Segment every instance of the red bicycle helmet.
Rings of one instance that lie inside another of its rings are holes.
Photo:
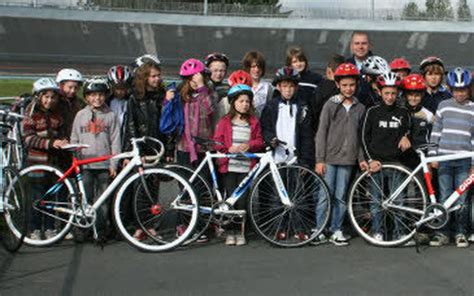
[[[403,90],[408,91],[425,91],[426,89],[426,84],[422,75],[418,74],[411,74],[404,78],[402,82],[402,86]]]
[[[114,86],[125,86],[129,84],[132,76],[132,72],[128,66],[117,65],[112,67],[111,67],[108,72],[108,79],[110,83]]]
[[[334,77],[336,81],[338,81],[343,78],[346,77],[350,77],[359,78],[360,74],[360,73],[356,66],[351,63],[343,63],[337,67],[334,73]]]
[[[238,70],[231,73],[231,74],[228,79],[228,82],[231,87],[238,84],[245,84],[251,87],[252,87],[252,80],[250,74],[247,72],[242,70]]]
[[[390,65],[391,70],[406,70],[411,71],[411,66],[408,61],[403,58],[396,58],[390,63],[389,67]]]

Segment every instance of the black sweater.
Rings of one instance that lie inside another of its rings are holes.
[[[399,162],[402,153],[398,146],[402,137],[409,134],[411,123],[409,112],[404,108],[399,107],[395,105],[388,106],[382,102],[381,104],[370,108],[366,113],[362,129],[363,139],[363,145],[365,156],[367,160],[377,160],[383,162]]]

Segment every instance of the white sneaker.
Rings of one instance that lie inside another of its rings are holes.
[[[378,241],[382,241],[384,240],[383,238],[383,234],[381,233],[375,233],[373,236],[374,239]]]
[[[474,233],[472,234],[468,237],[468,241],[470,242],[474,242]]]
[[[331,236],[329,240],[332,243],[337,246],[345,246],[349,245],[348,239],[344,236],[341,230],[336,230]]]
[[[48,240],[54,238],[56,235],[57,237],[57,231],[52,229],[47,229],[44,234],[45,235],[45,239]]]
[[[39,230],[34,230],[30,235],[30,239],[33,240],[42,240],[41,235],[41,231]]]
[[[234,235],[229,234],[229,236],[228,234],[225,241],[225,245],[231,246],[232,245],[236,245],[236,236]]]
[[[71,233],[73,232],[69,232],[64,238],[64,240],[73,240],[74,238],[73,234]]]
[[[466,240],[466,236],[462,234],[459,234],[455,236],[455,241],[456,247],[461,248],[465,248],[469,247],[469,243],[467,239]]]
[[[237,246],[241,246],[246,244],[246,239],[244,235],[236,235],[235,238],[235,245]]]

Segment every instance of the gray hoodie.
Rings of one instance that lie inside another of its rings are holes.
[[[78,143],[90,145],[90,147],[80,151],[79,158],[82,159],[120,153],[120,128],[117,116],[105,104],[100,111],[93,111],[92,107],[89,105],[78,112],[74,120],[71,136],[71,143]],[[88,169],[102,169],[117,168],[117,161],[106,161],[104,162],[95,163],[84,166]]]
[[[332,97],[325,103],[321,112],[318,130],[316,136],[316,162],[334,165],[354,165],[364,160],[363,151],[361,145],[361,127],[365,112],[365,107],[355,97],[348,113],[342,103],[343,97],[339,94]]]

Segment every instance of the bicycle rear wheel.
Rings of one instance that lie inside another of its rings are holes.
[[[151,168],[131,175],[120,188],[114,202],[114,217],[116,225],[124,238],[133,246],[143,251],[157,252],[170,250],[181,245],[190,238],[196,225],[198,217],[198,201],[194,190],[187,180],[174,171],[161,168]],[[133,217],[127,216],[130,212],[127,208],[131,202],[133,210]],[[178,232],[177,226],[184,226],[183,232]],[[141,231],[142,235],[137,235]]]
[[[304,245],[316,238],[324,229],[328,221],[330,212],[330,197],[329,192],[325,183],[318,175],[308,168],[298,165],[285,165],[277,168],[280,175],[292,206],[287,206],[283,204],[279,196],[279,191],[273,179],[271,171],[265,172],[256,182],[252,189],[248,205],[249,209],[250,219],[257,232],[266,240],[275,245],[283,247],[296,247]]]
[[[15,252],[20,248],[27,233],[28,227],[29,207],[27,197],[24,192],[23,188],[19,179],[18,171],[12,167],[7,167],[2,169],[2,203],[2,214],[0,220],[0,239],[4,248],[10,252]],[[19,233],[18,238],[12,230],[13,229],[17,229]]]
[[[63,238],[70,230],[74,217],[74,213],[77,207],[75,200],[75,190],[70,180],[66,179],[60,182],[57,181],[64,175],[61,171],[53,167],[46,165],[33,165],[24,169],[19,172],[19,179],[30,202],[28,208],[30,212],[29,217],[29,232],[24,239],[24,243],[28,245],[40,247],[52,245]],[[21,237],[21,231],[13,224],[8,223],[16,237]]]
[[[415,228],[414,224],[423,218],[427,203],[427,196],[423,186],[419,179],[415,176],[401,193],[395,198],[391,204],[397,206],[402,206],[416,211],[420,214],[401,209],[397,209],[383,204],[398,188],[400,184],[408,178],[411,172],[403,166],[390,164],[384,164],[379,172],[372,174],[365,172],[357,178],[351,187],[349,197],[348,206],[349,216],[355,229],[364,240],[376,246],[387,247],[402,245],[411,239],[415,233]]]

